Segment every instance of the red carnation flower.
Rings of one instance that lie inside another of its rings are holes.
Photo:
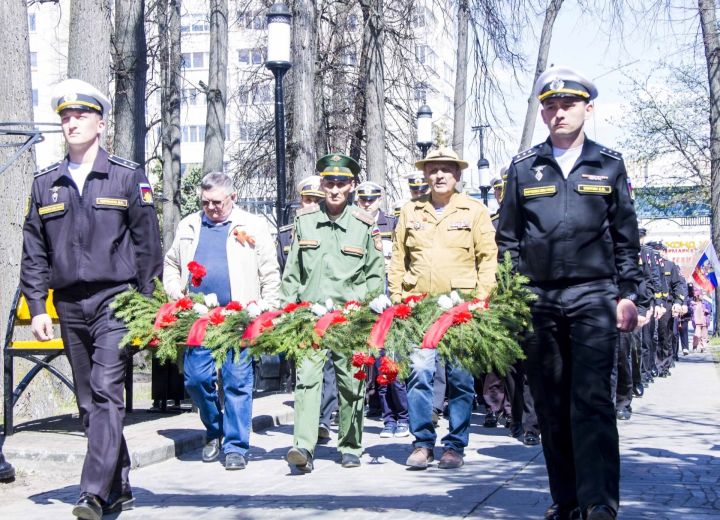
[[[176,301],[176,308],[179,310],[188,310],[192,308],[193,306],[193,302],[191,298],[186,296]]]
[[[355,352],[352,356],[351,362],[352,366],[358,368],[363,366],[365,361],[365,356],[363,353],[359,352]]]
[[[344,323],[348,321],[347,317],[341,314],[340,314],[333,316],[331,324],[337,324]]]
[[[390,377],[395,378],[399,372],[399,368],[398,364],[394,361],[385,356],[381,358],[379,369],[379,372]]]
[[[378,376],[377,375],[376,382],[380,385],[388,385],[390,381],[389,382],[389,378],[386,375],[382,374]]]
[[[158,346],[159,342],[160,341],[156,338],[152,338],[148,344],[148,346],[154,347]]]
[[[409,305],[405,304],[399,304],[396,308],[394,316],[400,319],[405,319],[409,317],[412,313],[412,309]]]
[[[173,314],[165,314],[167,315],[163,315],[160,321],[159,326],[160,328],[164,328],[170,325],[178,320],[177,316]]]
[[[187,264],[188,269],[192,276],[202,278],[207,274],[206,268],[201,264],[195,261],[192,261]]]
[[[222,308],[218,307],[209,312],[209,322],[214,325],[220,325],[225,321],[225,317],[222,313]]]
[[[458,325],[456,324],[461,324],[469,322],[472,318],[472,313],[468,311],[462,311],[455,315],[455,316],[453,320],[453,324]]]
[[[202,277],[200,277],[192,276],[191,280],[191,284],[195,287],[199,287],[201,285],[202,281]]]
[[[353,306],[361,307],[361,303],[358,301],[352,300],[345,303],[344,308],[346,309],[350,307],[355,307]]]
[[[361,370],[359,371],[357,371],[353,376],[354,378],[359,380],[362,381],[366,379],[367,377],[367,373]]]
[[[239,302],[235,301],[231,301],[225,306],[225,310],[230,311],[242,311],[243,307]]]
[[[364,364],[368,366],[372,366],[375,362],[375,358],[371,355],[367,355],[364,360]]]

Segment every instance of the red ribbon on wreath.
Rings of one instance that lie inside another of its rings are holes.
[[[252,321],[248,325],[245,329],[242,336],[241,341],[244,345],[255,340],[262,332],[273,327],[273,320],[284,313],[281,311],[267,311],[259,315]]]
[[[224,307],[215,307],[209,311],[206,315],[199,317],[190,328],[186,343],[188,347],[197,347],[202,346],[207,329],[208,324],[218,325],[224,322],[225,318],[223,314]]]
[[[335,311],[329,312],[319,318],[315,325],[314,330],[321,339],[324,336],[328,328],[333,325],[347,322],[348,318],[344,314],[342,310],[337,310]]]
[[[421,348],[428,349],[435,349],[447,331],[451,326],[466,323],[471,320],[473,316],[471,310],[472,308],[476,308],[488,309],[487,300],[474,300],[471,302],[464,302],[450,309],[439,317],[428,329],[425,333],[422,343]]]
[[[380,349],[384,348],[386,337],[395,318],[404,319],[408,318],[412,312],[412,308],[407,303],[403,303],[391,306],[384,310],[374,324],[371,330],[368,342],[371,347]]]

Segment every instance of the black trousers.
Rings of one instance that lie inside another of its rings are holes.
[[[657,368],[656,365],[656,341],[654,336],[657,323],[657,320],[652,316],[648,324],[641,329],[642,340],[641,349],[641,371],[643,379],[646,381],[651,377],[652,370]]]
[[[621,410],[630,405],[633,397],[632,389],[633,385],[632,370],[632,361],[631,357],[635,342],[634,332],[626,332],[618,334],[616,358],[616,365],[612,375],[612,394],[616,409]]]
[[[605,504],[617,510],[619,501],[619,447],[614,404],[611,398],[611,380],[617,339],[616,316],[616,287],[609,280],[574,285],[531,287],[538,298],[532,305],[534,331],[525,344],[527,373],[539,420],[550,487],[553,502],[567,506]]]
[[[539,434],[540,432],[534,402],[527,379],[524,361],[517,361],[510,369],[505,379],[507,391],[511,401],[511,414],[514,423],[522,424],[523,433],[529,433]]]
[[[656,362],[657,368],[660,373],[668,370],[671,366],[673,353],[672,352],[672,335],[671,304],[665,303],[666,313],[656,322],[658,342],[657,340]]]
[[[120,341],[127,331],[123,322],[113,316],[109,306],[116,294],[125,290],[127,286],[108,286],[89,284],[83,284],[70,290],[56,291],[55,303],[59,318],[64,347],[72,369],[80,418],[84,427],[88,443],[80,483],[81,492],[89,492],[106,501],[110,494],[129,487],[130,460],[123,432],[123,423],[125,408],[123,395],[127,356],[126,350],[118,347]]]

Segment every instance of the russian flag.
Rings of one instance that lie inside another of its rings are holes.
[[[717,273],[720,273],[720,262],[711,241],[703,252],[698,261],[692,275],[696,283],[706,292],[712,292],[718,287]]]

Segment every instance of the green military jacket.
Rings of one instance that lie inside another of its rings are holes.
[[[375,226],[373,217],[357,207],[347,206],[339,217],[333,221],[327,215],[324,203],[299,210],[296,216],[294,236],[282,280],[280,297],[283,304],[302,301],[323,302],[330,298],[336,303],[344,303],[351,300],[362,300],[371,295],[384,291],[384,263],[381,238],[377,231],[373,231]]]

